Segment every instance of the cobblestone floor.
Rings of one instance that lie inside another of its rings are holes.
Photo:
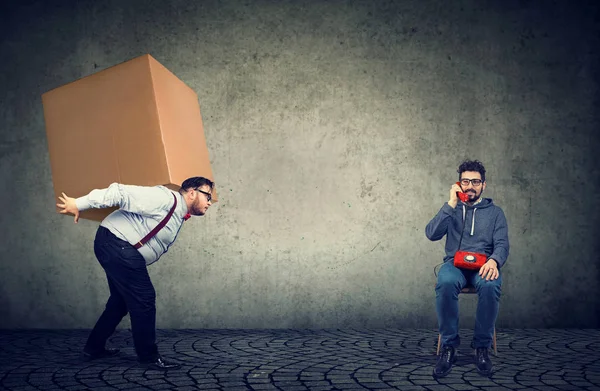
[[[91,361],[83,361],[80,351],[87,336],[87,330],[42,331],[38,330],[0,330],[0,389],[20,391],[31,390],[243,390],[433,390],[600,390],[600,330],[498,330],[498,356],[492,356],[495,372],[490,378],[484,378],[475,371],[469,343],[473,333],[469,330],[461,330],[463,344],[459,350],[459,359],[448,376],[438,380],[432,378],[431,373],[435,360],[436,332],[432,330],[366,330],[345,329],[341,330],[158,330],[159,351],[167,359],[182,364],[181,369],[165,372],[145,369],[136,362],[130,330],[118,330],[107,346],[122,348],[119,356]]]

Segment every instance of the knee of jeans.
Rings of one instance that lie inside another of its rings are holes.
[[[481,295],[490,295],[496,297],[500,297],[501,293],[501,285],[496,281],[498,280],[491,281],[487,281],[483,280],[481,281],[480,281],[477,288],[478,290],[478,294]]]
[[[460,289],[459,281],[454,280],[449,278],[445,278],[441,277],[443,278],[438,278],[437,285],[436,283],[435,290],[438,291],[450,291],[458,293]]]

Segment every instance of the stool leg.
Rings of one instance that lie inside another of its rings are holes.
[[[494,353],[497,357],[497,343],[496,334],[496,330],[494,327],[493,344],[494,349]]]
[[[438,334],[438,341],[436,355],[439,355],[441,340],[441,334]]]

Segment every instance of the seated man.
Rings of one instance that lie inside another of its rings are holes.
[[[465,161],[458,168],[460,186],[456,183],[450,188],[450,200],[443,205],[437,214],[426,226],[426,237],[432,241],[440,240],[446,235],[445,253],[444,262],[437,277],[436,292],[436,309],[442,346],[432,375],[437,378],[447,375],[456,359],[455,349],[460,345],[458,306],[458,295],[465,286],[471,285],[476,288],[478,296],[475,327],[472,346],[476,349],[475,363],[478,373],[488,377],[492,372],[492,364],[487,351],[491,346],[498,312],[501,289],[501,275],[499,270],[507,260],[509,252],[508,230],[506,218],[501,208],[495,205],[491,199],[481,197],[486,187],[484,166],[478,161]],[[484,264],[478,270],[459,268],[454,265],[454,256],[459,247],[461,251],[484,254]],[[459,200],[458,193],[464,193],[469,196],[465,203]]]

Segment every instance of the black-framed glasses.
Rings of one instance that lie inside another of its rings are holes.
[[[210,202],[212,198],[212,197],[211,193],[206,192],[198,189],[193,189],[195,190],[206,195],[208,203],[209,202]]]
[[[482,180],[480,179],[471,179],[463,178],[465,179],[461,179],[460,182],[462,186],[468,186],[470,182],[475,187],[479,186],[482,184]]]

